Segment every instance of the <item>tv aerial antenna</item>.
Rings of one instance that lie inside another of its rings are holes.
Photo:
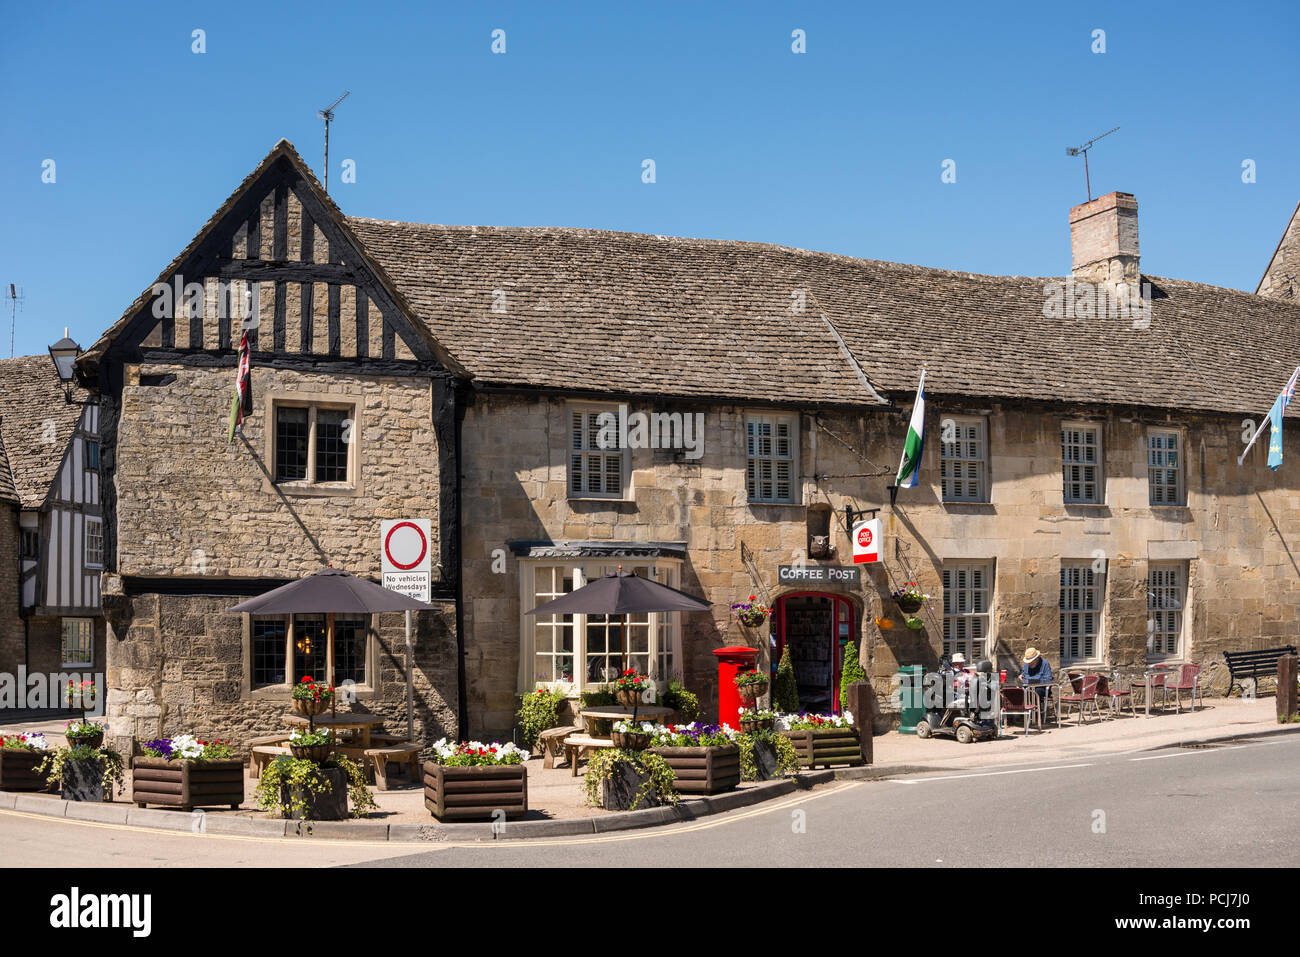
[[[14,358],[14,343],[16,323],[16,312],[20,310],[25,297],[21,288],[17,288],[14,283],[10,283],[8,289],[8,295],[11,313],[11,343],[10,358]]]
[[[323,187],[328,193],[328,172],[329,132],[330,124],[334,117],[334,110],[351,92],[346,90],[342,95],[335,100],[330,106],[318,112],[318,116],[325,121],[324,156],[324,178]]]
[[[1090,178],[1090,174],[1088,164],[1088,150],[1099,140],[1117,131],[1120,127],[1116,127],[1096,137],[1079,147],[1067,147],[1067,155],[1072,157],[1082,154],[1085,162],[1085,173],[1086,185],[1088,196],[1088,201],[1091,201]]]

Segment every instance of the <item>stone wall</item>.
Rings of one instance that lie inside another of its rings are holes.
[[[1259,295],[1277,299],[1294,301],[1300,297],[1300,207],[1297,207],[1263,276],[1257,291]]]
[[[248,738],[284,730],[283,717],[292,707],[287,688],[249,690],[247,671],[248,651],[243,617],[226,611],[240,599],[228,596],[106,595],[106,605],[116,636],[106,680],[110,688],[106,712],[113,739],[129,754],[132,736],[138,741],[184,733],[232,740],[242,754]],[[454,618],[454,607],[444,604],[436,610],[415,614],[415,738],[426,743],[456,734],[456,688]],[[383,715],[387,731],[405,735],[407,725],[404,614],[377,615],[373,625],[378,646],[378,684],[372,691],[362,691],[349,709]]]
[[[886,414],[802,416],[801,435],[802,505],[750,505],[745,492],[744,408],[720,406],[705,410],[705,454],[696,462],[681,461],[670,451],[642,449],[632,451],[632,494],[629,502],[579,501],[567,496],[569,426],[563,399],[497,395],[479,397],[467,413],[463,439],[465,609],[470,733],[508,736],[520,689],[520,562],[507,551],[509,541],[603,540],[688,543],[680,587],[712,601],[715,613],[683,615],[684,678],[708,707],[716,706],[714,648],[733,643],[764,644],[728,622],[726,608],[759,589],[741,559],[741,542],[753,553],[758,576],[771,599],[796,589],[777,585],[777,565],[793,564],[807,546],[809,505],[830,505],[834,565],[852,562],[842,505],[882,508],[886,560],[868,568],[860,586],[812,586],[817,590],[850,594],[858,607],[863,658],[886,710],[892,678],[899,664],[935,664],[941,652],[943,627],[941,572],[944,561],[991,560],[996,566],[989,651],[999,666],[1014,671],[1025,648],[1033,644],[1059,667],[1059,578],[1062,559],[1095,562],[1107,572],[1098,667],[1134,667],[1147,662],[1147,569],[1153,559],[1185,562],[1189,578],[1183,657],[1204,663],[1207,683],[1226,686],[1221,651],[1293,643],[1300,628],[1300,559],[1286,544],[1300,534],[1300,459],[1292,455],[1276,474],[1266,469],[1261,448],[1239,469],[1240,417],[1126,415],[1089,409],[952,402],[931,396],[921,485],[901,491],[891,516],[886,489],[898,460],[906,420]],[[985,504],[942,503],[938,484],[940,420],[947,414],[984,414],[988,422],[992,502]],[[1060,430],[1062,419],[1103,422],[1105,505],[1063,505]],[[1182,428],[1187,506],[1149,506],[1146,437],[1149,427]],[[922,613],[924,631],[906,629],[889,592],[912,579],[934,599]],[[878,628],[876,617],[892,617],[896,628]]]
[[[114,480],[117,516],[117,571],[122,575],[149,576],[293,578],[328,563],[371,578],[380,574],[380,520],[418,516],[430,518],[436,536],[440,525],[438,448],[432,418],[432,387],[430,378],[311,373],[264,367],[253,367],[254,410],[233,444],[227,445],[227,426],[234,370],[177,365],[128,366],[118,423]],[[355,490],[322,495],[272,486],[267,478],[274,466],[267,453],[267,397],[276,394],[313,395],[322,400],[355,402],[360,410],[354,430],[361,477]],[[141,384],[141,376],[171,377],[176,380],[159,385]]]

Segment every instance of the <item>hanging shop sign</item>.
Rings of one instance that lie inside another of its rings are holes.
[[[873,518],[854,523],[852,536],[853,554],[853,563],[858,564],[879,562],[881,558],[881,519]]]
[[[855,567],[810,565],[784,565],[778,567],[778,582],[783,583],[824,583],[855,584],[860,581],[860,569]]]

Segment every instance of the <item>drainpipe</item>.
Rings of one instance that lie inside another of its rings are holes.
[[[452,389],[452,397],[455,404],[454,413],[455,457],[455,508],[454,549],[456,585],[456,627],[458,703],[457,714],[459,740],[468,740],[467,686],[465,660],[465,645],[463,629],[463,614],[464,600],[462,542],[462,429],[466,403],[461,401],[461,388]]]

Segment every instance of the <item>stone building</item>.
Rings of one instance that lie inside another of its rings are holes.
[[[1282,235],[1256,290],[1257,295],[1293,301],[1300,300],[1300,205],[1298,205]]]
[[[103,672],[105,655],[105,631],[99,595],[104,535],[99,499],[99,463],[98,408],[84,389],[70,391],[68,401],[49,354],[0,360],[0,558],[5,572],[0,577],[0,672],[15,674],[21,665],[30,673]]]
[[[716,699],[715,648],[739,643],[757,646],[764,664],[790,643],[806,707],[833,708],[844,643],[857,640],[886,712],[896,667],[961,652],[1012,668],[1030,644],[1059,664],[1105,669],[1198,660],[1215,683],[1222,651],[1294,641],[1300,609],[1300,570],[1290,543],[1300,531],[1300,449],[1272,473],[1259,446],[1239,466],[1244,418],[1266,409],[1300,359],[1293,303],[1140,272],[1136,199],[1117,192],[1070,211],[1072,275],[1056,278],[975,275],[756,244],[572,229],[447,227],[345,217],[283,140],[77,366],[103,403],[110,715],[119,736],[184,730],[245,736],[272,728],[295,675],[321,672],[319,621],[240,619],[225,608],[328,562],[377,578],[382,519],[432,519],[437,611],[422,614],[415,660],[418,736],[509,737],[519,694],[550,682],[577,694],[629,663]],[[602,617],[533,618],[526,611],[619,565],[709,599],[715,613],[634,617],[625,635]],[[403,721],[405,668],[399,618],[351,623],[342,660],[363,708]],[[225,436],[243,302],[251,304],[255,411],[232,446]],[[926,368],[927,440],[918,486],[889,496],[921,368]],[[880,511],[885,541],[881,563],[853,568],[845,508]],[[753,594],[774,606],[771,626],[747,631],[730,620],[729,606]],[[889,594],[911,580],[933,597],[909,628]]]

